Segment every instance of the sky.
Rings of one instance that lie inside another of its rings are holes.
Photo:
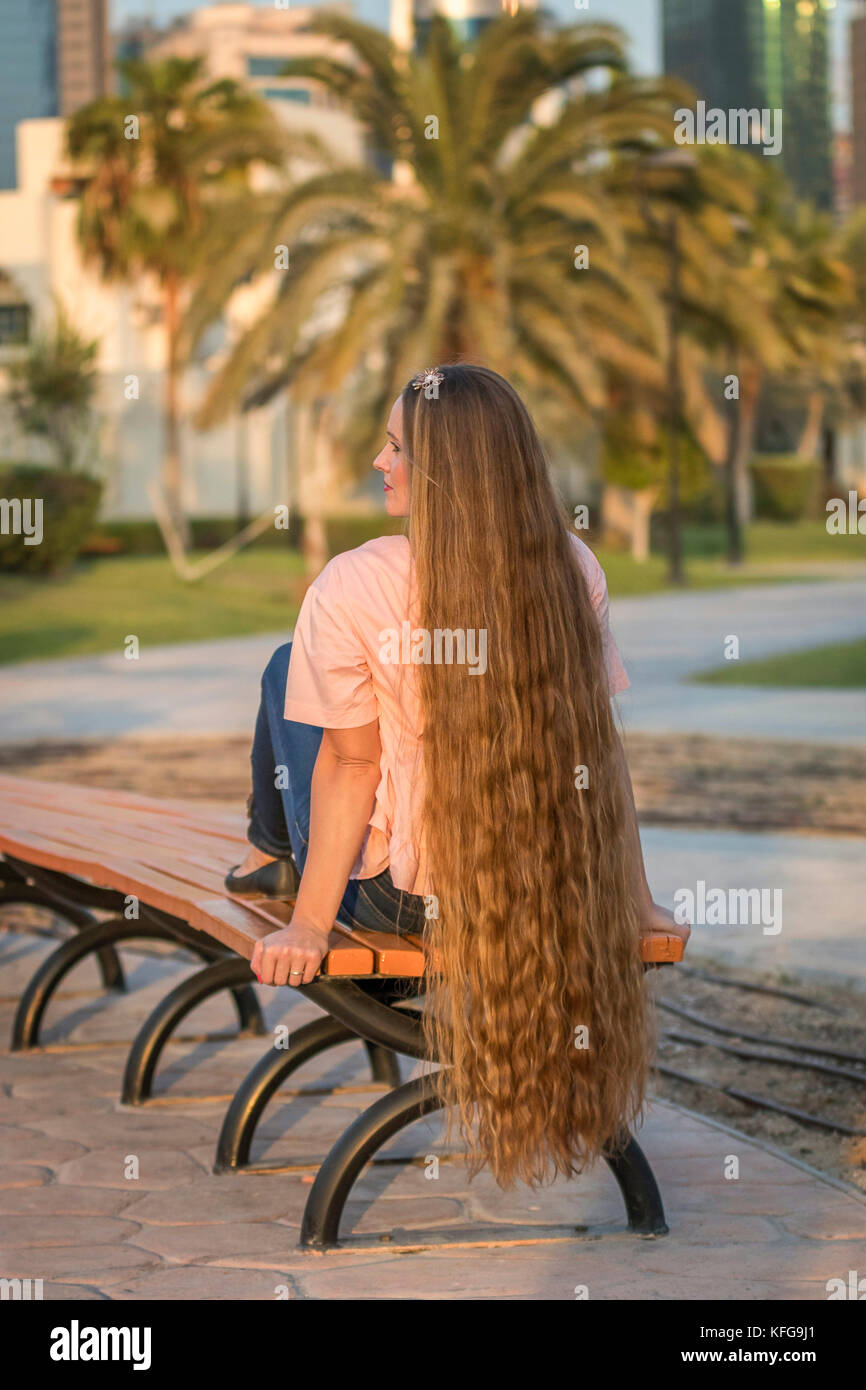
[[[660,0],[589,0],[588,9],[575,10],[574,0],[545,0],[548,7],[561,17],[594,18],[619,24],[631,38],[631,57],[633,68],[640,73],[658,73],[661,69]],[[833,49],[834,115],[836,126],[847,126],[848,97],[847,92],[846,45],[847,23],[856,0],[838,0],[833,15]],[[161,22],[200,7],[195,0],[109,0],[112,26],[130,17],[142,16]],[[388,0],[355,0],[356,12],[360,18],[383,26],[387,24],[389,8]],[[257,3],[271,4],[273,0],[257,0]]]
[[[635,67],[643,71],[658,71],[660,67],[660,45],[658,31],[659,0],[589,0],[589,9],[577,11],[572,0],[546,0],[549,8],[564,18],[572,15],[582,18],[591,18],[618,23],[635,37],[633,57]],[[131,17],[145,17],[161,22],[200,7],[195,0],[109,0],[112,27]],[[388,0],[355,0],[356,12],[360,18],[383,26],[387,24],[389,9]],[[271,4],[273,0],[253,0],[253,3]],[[298,8],[302,7],[303,0],[299,0]]]

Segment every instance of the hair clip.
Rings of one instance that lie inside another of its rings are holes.
[[[438,398],[438,386],[445,381],[444,374],[437,369],[428,369],[423,372],[419,372],[413,380],[412,385],[416,391],[423,389],[428,400],[431,396]]]

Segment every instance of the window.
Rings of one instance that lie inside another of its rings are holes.
[[[295,88],[268,87],[260,90],[260,95],[269,100],[287,100],[303,104],[311,104],[311,93],[308,89]]]
[[[247,56],[247,74],[251,77],[279,77],[283,73],[287,60],[287,56]]]
[[[22,304],[0,304],[0,345],[25,344],[29,339],[29,331],[30,311],[29,306]]]

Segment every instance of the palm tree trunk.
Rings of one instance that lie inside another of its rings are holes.
[[[808,398],[806,418],[797,448],[798,457],[811,460],[816,458],[822,439],[822,427],[824,412],[824,399],[822,393],[818,391],[811,391]]]
[[[760,372],[751,366],[741,365],[738,369],[740,395],[730,405],[728,446],[724,466],[725,514],[727,537],[727,556],[729,564],[740,564],[744,557],[744,528],[751,519],[752,509],[749,464],[753,451],[760,386]]]
[[[753,451],[760,391],[760,371],[750,366],[741,373],[739,409],[737,413],[737,434],[732,466],[732,489],[737,518],[741,527],[747,525],[752,519],[752,503],[749,466]]]
[[[179,281],[177,275],[171,274],[164,279],[166,344],[166,363],[163,410],[164,440],[162,468],[162,486],[167,508],[185,549],[189,549],[190,541],[189,526],[183,512],[182,493],[182,467],[180,451],[179,390],[180,367],[178,349],[180,314]]]

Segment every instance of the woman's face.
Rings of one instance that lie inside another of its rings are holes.
[[[373,462],[373,467],[383,475],[386,512],[392,516],[407,516],[409,512],[409,465],[402,449],[402,400],[399,396],[393,406],[387,423],[385,444]]]

